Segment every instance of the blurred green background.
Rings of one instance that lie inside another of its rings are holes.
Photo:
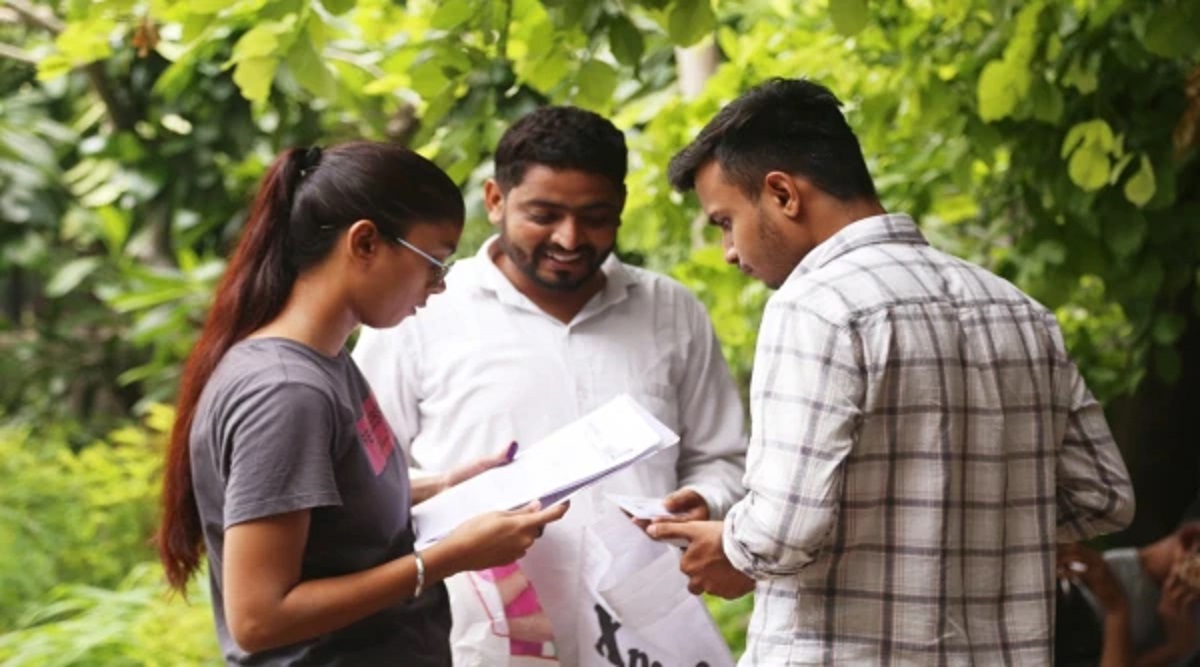
[[[219,663],[204,585],[195,586],[188,603],[166,596],[150,547],[161,458],[175,383],[258,178],[275,153],[284,147],[362,137],[404,143],[434,159],[465,188],[469,221],[460,254],[469,254],[489,232],[480,204],[480,184],[490,173],[490,151],[509,122],[541,103],[571,103],[608,115],[626,132],[631,152],[630,195],[619,242],[626,260],[677,276],[707,303],[732,367],[744,387],[751,369],[758,314],[769,293],[725,265],[692,197],[672,193],[665,180],[666,161],[728,100],[769,76],[811,76],[842,97],[888,209],[913,213],[935,245],[990,267],[1057,311],[1072,352],[1108,413],[1136,483],[1138,520],[1111,543],[1143,543],[1168,531],[1197,496],[1199,451],[1191,422],[1200,386],[1200,199],[1197,152],[1200,123],[1200,0],[833,0],[804,3],[781,0],[62,0],[0,0],[0,665],[179,665]],[[710,603],[735,651],[741,648],[751,599]]]

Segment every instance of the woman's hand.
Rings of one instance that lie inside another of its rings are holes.
[[[453,469],[443,475],[443,485],[441,490],[445,490],[474,477],[492,468],[506,465],[512,461],[519,445],[514,440],[501,451],[495,454]]]
[[[413,505],[418,504],[458,484],[474,477],[492,468],[506,465],[512,461],[519,445],[514,441],[498,453],[485,457],[455,468],[445,473],[433,475],[412,476],[412,489]]]
[[[569,508],[566,502],[542,510],[536,501],[514,511],[487,513],[474,518],[461,525],[422,554],[440,579],[461,571],[474,571],[507,564],[521,558],[542,533],[545,525],[561,518]]]

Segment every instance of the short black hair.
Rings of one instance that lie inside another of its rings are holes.
[[[605,176],[623,193],[627,169],[627,152],[624,135],[610,121],[595,113],[571,106],[546,106],[537,109],[516,121],[502,136],[495,153],[495,177],[502,190],[506,191],[520,184],[528,167],[541,165],[556,169],[574,169]]]
[[[876,197],[876,191],[865,163],[859,142],[840,111],[841,103],[829,89],[809,80],[775,78],[751,89],[726,106],[705,126],[696,139],[673,157],[668,167],[668,176],[673,188],[685,192],[694,188],[696,172],[710,160],[716,159],[729,180],[750,197],[757,198],[765,175],[772,170],[802,175],[822,190],[843,201]]]

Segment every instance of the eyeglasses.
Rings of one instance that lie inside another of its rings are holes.
[[[441,261],[400,237],[394,237],[395,241],[419,255],[430,263],[436,269],[429,284],[434,285],[441,284],[445,279],[451,268],[451,262],[445,262]]]

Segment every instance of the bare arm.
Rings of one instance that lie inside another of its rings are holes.
[[[232,637],[246,651],[257,652],[306,640],[347,626],[397,602],[412,597],[417,581],[416,558],[411,554],[353,574],[301,582],[301,565],[310,525],[310,511],[305,510],[237,524],[226,531],[224,553],[225,612]],[[425,587],[430,587],[458,571],[479,569],[509,563],[520,557],[532,544],[542,526],[563,516],[565,504],[541,510],[533,506],[512,512],[494,513],[475,518],[421,554],[425,565]]]
[[[1132,643],[1130,635],[1130,619],[1128,609],[1122,604],[1119,608],[1106,610],[1104,621],[1104,638],[1101,657],[1100,667],[1129,667],[1132,663]]]

